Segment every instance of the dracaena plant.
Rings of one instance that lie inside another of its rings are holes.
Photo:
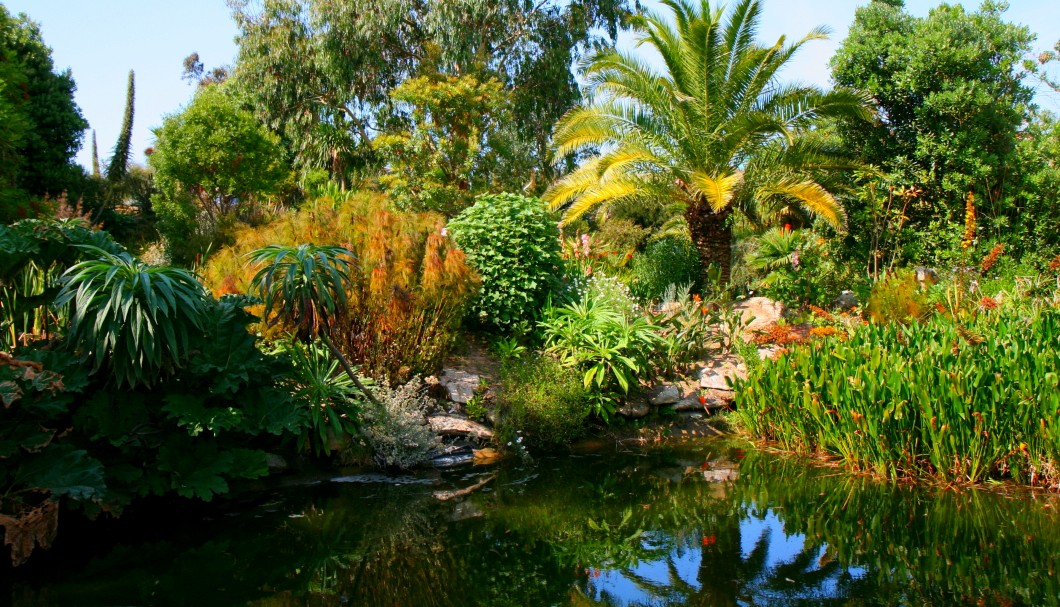
[[[328,245],[301,244],[296,246],[270,245],[248,253],[248,262],[262,266],[252,279],[251,286],[264,302],[264,318],[271,323],[281,322],[293,328],[296,338],[302,341],[310,341],[318,336],[341,364],[350,380],[372,403],[379,405],[378,401],[359,379],[346,358],[336,346],[330,336],[335,320],[346,311],[346,291],[350,284],[350,271],[354,258],[353,253],[344,247]]]
[[[107,367],[120,386],[150,385],[164,375],[181,366],[185,360],[195,336],[201,332],[208,296],[203,287],[192,273],[178,268],[148,265],[125,252],[111,253],[97,247],[85,246],[95,257],[72,266],[62,277],[63,286],[55,301],[55,307],[69,306],[70,325],[66,337],[67,345],[92,361],[94,372]]]

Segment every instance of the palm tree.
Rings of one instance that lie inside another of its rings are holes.
[[[563,220],[568,223],[596,207],[628,200],[678,204],[705,266],[716,263],[727,281],[731,262],[733,209],[754,222],[765,223],[797,207],[840,227],[846,222],[842,207],[821,182],[831,172],[856,166],[837,152],[812,126],[821,118],[870,118],[868,98],[849,90],[824,91],[815,87],[777,82],[777,73],[805,43],[826,37],[826,30],[820,27],[792,45],[782,37],[772,46],[762,46],[755,41],[761,10],[760,0],[740,0],[724,20],[723,9],[712,9],[710,1],[662,0],[672,12],[675,26],[656,13],[640,17],[632,24],[641,44],[655,49],[664,62],[660,71],[632,55],[612,49],[592,57],[584,73],[591,91],[590,102],[567,113],[555,127],[553,144],[556,157],[589,152],[592,158],[548,189],[544,197],[556,209],[568,206]]]
[[[346,290],[350,283],[349,268],[353,253],[343,247],[304,244],[296,246],[271,245],[250,252],[247,256],[250,263],[265,264],[253,277],[251,285],[259,294],[264,304],[263,318],[268,322],[275,308],[274,322],[282,322],[294,328],[296,339],[307,342],[318,336],[342,366],[347,375],[361,393],[375,405],[381,405],[373,394],[362,384],[349,363],[330,337],[336,316],[343,314],[346,307]]]

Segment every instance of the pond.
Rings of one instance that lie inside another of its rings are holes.
[[[53,551],[0,586],[0,602],[16,606],[213,605],[517,606],[808,605],[1048,605],[1060,603],[1056,565],[1060,556],[1060,503],[1052,496],[897,486],[810,465],[792,458],[741,449],[727,442],[659,447],[631,452],[608,450],[389,478],[371,474],[319,479],[200,508],[135,514],[119,522],[71,532]]]

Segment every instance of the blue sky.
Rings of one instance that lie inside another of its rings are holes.
[[[183,57],[196,50],[208,68],[233,62],[236,54],[235,27],[224,0],[185,0],[179,3],[160,0],[0,0],[13,13],[24,12],[41,25],[45,41],[53,50],[53,59],[58,69],[71,68],[78,87],[76,99],[89,123],[97,133],[101,157],[106,159],[119,131],[128,70],[135,69],[137,94],[133,141],[134,161],[143,163],[143,150],[152,144],[151,128],[158,126],[164,115],[179,110],[191,98],[194,88],[180,79]],[[828,62],[852,22],[855,9],[869,0],[765,0],[764,18],[760,32],[762,40],[775,41],[781,34],[797,39],[817,25],[828,25],[832,31],[831,40],[809,44],[784,75],[786,79],[826,85],[828,81]],[[1039,35],[1038,47],[1044,50],[1060,39],[1060,18],[1055,0],[1011,0],[1007,20],[1028,25]],[[908,11],[925,16],[938,0],[906,0]],[[1038,98],[1039,105],[1060,112],[1060,94],[1044,92]],[[78,161],[87,166],[90,161],[88,134]],[[659,7],[657,0],[641,0],[648,9]],[[628,47],[630,39],[625,35],[619,43]],[[969,7],[979,6],[977,0],[963,3]]]

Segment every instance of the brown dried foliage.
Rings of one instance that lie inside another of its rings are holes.
[[[4,544],[10,547],[10,554],[12,565],[16,567],[26,562],[37,545],[46,550],[55,538],[58,527],[58,503],[49,501],[15,516],[11,516],[0,514],[0,527],[4,532]]]

